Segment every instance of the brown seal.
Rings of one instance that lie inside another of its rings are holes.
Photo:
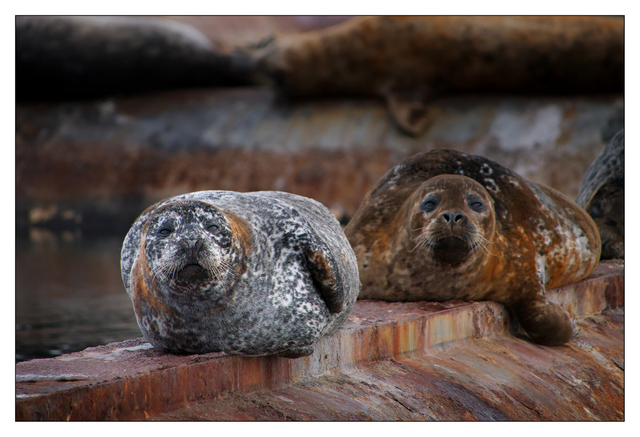
[[[622,92],[624,82],[624,19],[617,17],[574,16],[419,16],[399,17],[384,16],[380,17],[356,17],[337,25],[305,33],[280,36],[257,53],[259,69],[274,81],[287,96],[300,97],[353,94],[385,97],[391,114],[401,129],[410,134],[418,136],[437,112],[431,102],[433,98],[443,94],[476,92],[529,93]]]
[[[600,253],[600,240],[597,228],[586,212],[560,193],[548,187],[528,181],[498,163],[482,157],[450,150],[435,150],[413,156],[387,172],[368,195],[345,231],[358,259],[362,289],[359,297],[397,301],[489,300],[506,304],[532,339],[544,345],[559,345],[571,340],[573,329],[569,315],[557,305],[550,303],[545,296],[545,289],[566,285],[586,277],[597,265]]]

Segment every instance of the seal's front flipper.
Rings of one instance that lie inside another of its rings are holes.
[[[329,309],[330,313],[338,313],[342,311],[344,307],[345,295],[344,289],[341,281],[336,276],[337,272],[331,265],[323,252],[307,246],[303,249],[307,259],[307,265],[324,301]]]
[[[514,313],[518,321],[532,340],[537,343],[548,346],[553,346],[562,345],[570,341],[574,335],[575,325],[566,311],[562,309],[559,305],[549,302],[542,292],[538,292],[533,299],[527,300],[522,300],[514,304],[509,306]]]
[[[288,349],[282,352],[278,353],[278,357],[279,356],[286,358],[298,358],[310,355],[314,352],[314,348],[310,346],[303,346],[301,347],[296,347]]]

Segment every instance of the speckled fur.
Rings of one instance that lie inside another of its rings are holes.
[[[601,259],[624,259],[624,229],[625,225],[624,210],[624,130],[620,130],[594,161],[587,171],[581,184],[577,198],[576,203],[585,209],[594,220],[601,234],[602,244]]]
[[[239,193],[224,191],[203,191],[177,196],[153,205],[137,219],[125,239],[122,250],[121,269],[125,287],[132,300],[138,323],[144,335],[156,348],[173,353],[204,353],[214,351],[252,355],[280,354],[293,357],[311,354],[317,339],[338,329],[352,309],[360,288],[356,259],[336,219],[324,206],[310,199],[282,192]],[[173,262],[171,255],[178,253],[183,268],[190,254],[175,248],[186,239],[203,241],[201,251],[191,257],[202,265],[209,262],[215,265],[209,274],[198,268],[178,274],[157,274],[159,265]],[[157,232],[169,219],[173,220],[175,242],[170,243]],[[212,222],[218,226],[214,234],[205,230]]]
[[[569,315],[558,306],[550,303],[544,295],[545,289],[566,285],[586,277],[596,267],[599,257],[600,240],[596,226],[586,213],[562,194],[550,188],[530,182],[497,163],[482,157],[449,150],[435,150],[413,156],[389,171],[373,188],[345,230],[357,256],[363,287],[359,297],[400,301],[461,299],[466,300],[492,300],[506,304],[512,310],[533,341],[550,345],[562,344],[570,340],[573,330]],[[441,202],[450,211],[462,211],[468,220],[469,229],[457,233],[483,243],[472,249],[458,242],[449,247],[441,245],[439,251],[428,245],[420,235],[429,235],[428,227],[446,210],[424,211],[419,205],[433,193],[439,193]],[[472,194],[482,198],[488,208],[480,213],[470,211],[465,198]],[[480,232],[482,238],[470,237]]]

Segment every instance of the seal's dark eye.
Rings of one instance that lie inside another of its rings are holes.
[[[481,212],[485,210],[485,205],[481,201],[475,200],[473,200],[469,202],[469,207],[473,210],[477,212]]]
[[[220,232],[220,227],[216,224],[209,224],[211,225],[207,226],[207,231],[212,232],[210,233],[216,234]]]
[[[431,212],[435,210],[438,205],[437,199],[430,197],[425,199],[422,203],[420,207],[420,209],[426,212]]]
[[[162,227],[158,232],[158,235],[161,237],[166,237],[170,235],[173,231],[172,229],[166,227]]]

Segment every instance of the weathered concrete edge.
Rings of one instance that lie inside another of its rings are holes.
[[[335,334],[321,340],[311,356],[293,360],[277,357],[247,357],[207,354],[171,367],[158,364],[156,369],[101,381],[92,380],[71,384],[48,393],[22,395],[16,383],[16,420],[137,420],[180,408],[188,407],[192,402],[213,397],[223,391],[242,391],[267,390],[332,372],[350,372],[357,364],[402,356],[411,353],[423,353],[435,347],[459,341],[508,335],[509,313],[502,305],[491,302],[476,302],[403,320],[391,320],[368,325],[353,326],[348,324]],[[550,300],[563,304],[575,318],[624,309],[624,265],[603,262],[594,275],[579,283],[548,292]],[[21,376],[17,365],[17,377]]]

